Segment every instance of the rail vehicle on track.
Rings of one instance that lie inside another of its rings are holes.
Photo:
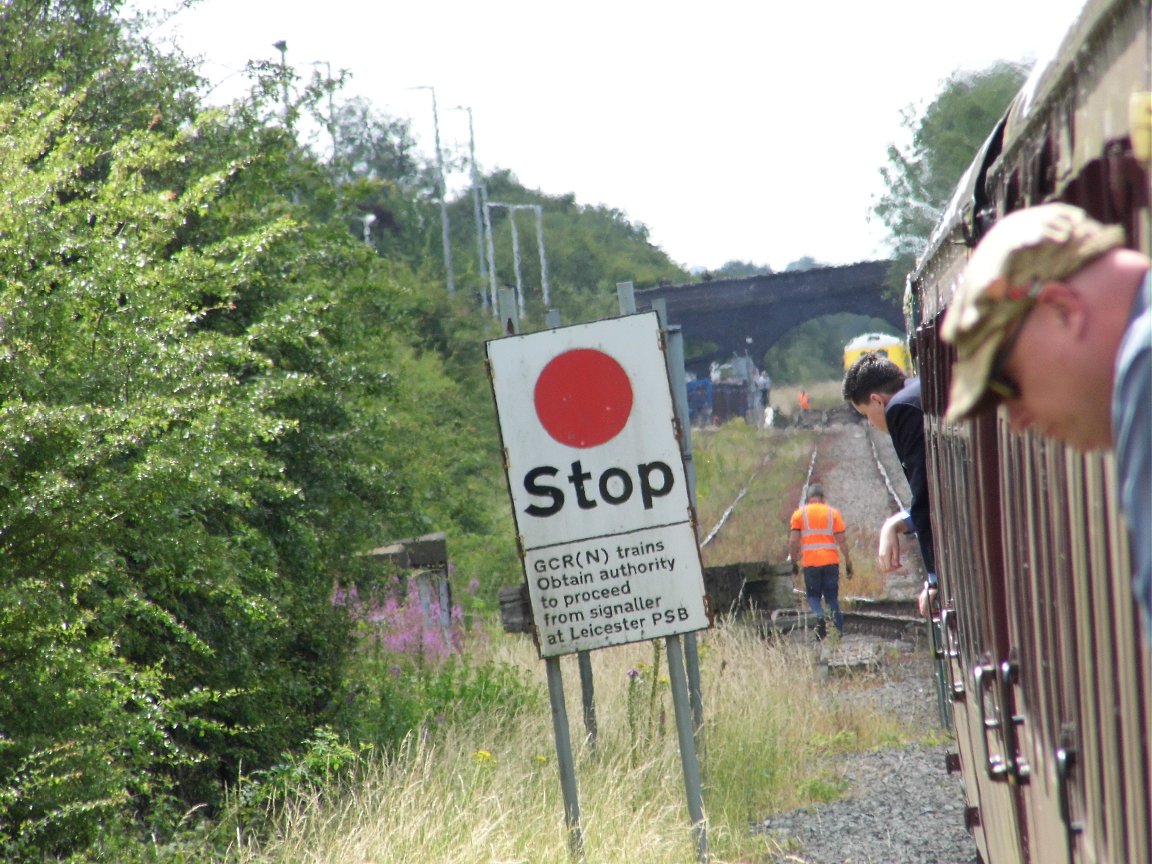
[[[884,333],[875,332],[863,334],[849,341],[844,347],[844,368],[846,372],[863,353],[881,353],[894,362],[907,372],[911,370],[911,364],[904,338]]]
[[[974,245],[999,217],[1018,208],[1049,201],[1073,202],[1104,222],[1124,225],[1129,246],[1152,254],[1148,118],[1152,87],[1152,10],[1149,0],[1088,0],[1053,57],[1041,61],[967,171],[908,284],[906,303],[913,356],[921,376],[941,600],[937,652],[944,660],[959,753],[948,765],[963,775],[967,825],[986,864],[1145,864],[1152,861],[1152,655],[1144,646],[1131,589],[1127,530],[1118,502],[1116,473],[1111,455],[1079,454],[1035,433],[1011,433],[1005,412],[948,424],[945,420],[953,355],[937,335],[941,319]]]

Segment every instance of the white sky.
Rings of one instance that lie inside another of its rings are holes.
[[[454,106],[473,108],[477,160],[484,172],[509,168],[525,186],[553,195],[573,193],[580,204],[612,206],[649,228],[651,240],[684,267],[717,267],[734,258],[780,269],[805,254],[833,265],[886,257],[883,226],[870,217],[870,206],[882,192],[880,174],[889,142],[904,142],[900,112],[909,105],[925,107],[954,69],[981,69],[1000,59],[1031,61],[1053,50],[1084,0],[824,0],[716,0],[686,4],[663,0],[589,0],[562,4],[540,0],[374,0],[203,0],[156,34],[174,37],[189,54],[203,56],[202,71],[224,99],[242,93],[247,59],[280,60],[274,41],[287,41],[287,61],[306,79],[320,60],[352,73],[345,95],[366,96],[381,112],[410,119],[424,155],[434,155],[431,95],[412,86],[435,86],[443,149],[468,153],[467,115]],[[170,8],[176,0],[138,0],[144,8]],[[462,174],[448,181],[458,189],[468,181]]]

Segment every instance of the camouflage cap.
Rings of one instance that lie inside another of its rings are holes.
[[[1050,203],[1012,212],[995,224],[973,252],[941,326],[941,338],[957,348],[947,418],[954,421],[974,413],[987,395],[988,379],[998,350],[1020,319],[1032,308],[1037,293],[1047,282],[1063,280],[1108,251],[1125,243],[1122,226],[1104,226],[1073,205]]]

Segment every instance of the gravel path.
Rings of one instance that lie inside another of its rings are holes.
[[[768,834],[789,851],[780,864],[973,864],[978,860],[974,842],[964,828],[963,791],[959,777],[945,772],[944,757],[955,745],[920,745],[852,755],[843,763],[843,776],[850,786],[846,797],[833,803],[773,814],[754,826],[755,831]],[[836,693],[831,687],[830,699],[858,698],[872,701],[928,727],[937,725],[936,698],[931,679],[931,664],[922,646],[896,663],[887,665],[877,677],[876,686]]]
[[[846,797],[834,803],[769,815],[753,828],[771,836],[790,850],[780,864],[972,864],[978,860],[974,842],[964,828],[963,791],[959,777],[945,772],[944,755],[956,746],[916,746],[853,755],[845,759],[842,773],[850,788]],[[876,449],[902,501],[909,501],[907,485],[888,438],[868,430],[864,425],[849,424],[830,428],[821,439],[816,476],[825,486],[830,502],[841,509],[847,523],[877,528],[896,507],[877,475],[868,435],[876,435]],[[850,688],[836,688],[836,676],[829,677],[828,700],[865,699],[924,728],[936,728],[943,739],[951,733],[939,728],[932,662],[924,643],[915,647],[896,644],[870,686],[861,687],[857,677]],[[889,580],[890,594],[909,596],[917,590],[923,575],[918,553],[909,543],[907,573]],[[855,638],[848,633],[845,644]]]

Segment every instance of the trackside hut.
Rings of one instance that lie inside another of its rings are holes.
[[[645,313],[487,342],[487,352],[504,451],[506,471],[540,652],[545,657],[689,632],[710,626],[701,566],[681,455],[675,434],[674,413],[656,314]]]

